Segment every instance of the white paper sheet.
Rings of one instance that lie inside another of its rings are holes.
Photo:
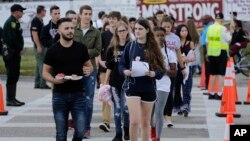
[[[138,77],[145,76],[145,72],[148,72],[149,70],[149,64],[147,62],[137,61],[132,61],[132,70],[131,68],[132,72],[131,76],[134,77]]]
[[[191,62],[185,64],[185,69],[184,69],[186,73],[186,75],[183,79],[183,83],[184,85],[187,79],[188,79],[189,73],[191,73],[189,69],[189,66],[193,63]],[[190,58],[195,56],[195,52],[192,50],[190,50],[187,55],[187,57],[189,57]],[[185,55],[184,54],[184,56],[185,56]]]

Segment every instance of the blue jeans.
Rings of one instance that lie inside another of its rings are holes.
[[[90,124],[91,124],[93,109],[93,102],[95,90],[95,85],[97,77],[97,70],[95,69],[89,76],[85,77],[84,77],[83,81],[84,81],[86,96],[86,101],[87,99],[86,103],[85,114],[85,131],[91,129]]]
[[[72,141],[82,141],[83,137],[84,123],[84,110],[85,104],[86,102],[85,97],[83,92],[76,92],[72,93],[53,93],[52,101],[54,117],[55,122],[56,126],[56,141],[67,141],[68,121],[69,112],[71,112],[75,131],[73,137]]]
[[[174,110],[175,112],[179,112],[181,110],[185,110],[189,112],[191,111],[191,106],[190,108],[191,100],[191,93],[193,81],[192,75],[191,70],[192,72],[192,68],[190,66],[190,72],[185,84],[183,84],[183,76],[181,71],[179,69],[177,72],[177,78],[175,87],[174,104]],[[184,96],[181,96],[181,88],[182,90],[182,95]]]
[[[116,129],[116,134],[118,134],[122,135],[122,124],[123,122],[123,127],[125,127],[129,128],[129,114],[127,105],[125,99],[125,92],[114,87],[112,87],[112,99],[114,107],[114,117]]]

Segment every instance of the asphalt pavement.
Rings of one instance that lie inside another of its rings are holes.
[[[51,105],[51,90],[34,89],[33,77],[21,77],[18,83],[17,94],[17,98],[21,101],[25,101],[27,105],[20,107],[5,107],[9,113],[7,116],[0,116],[0,141],[55,141],[55,127]],[[199,81],[199,77],[194,77],[194,82],[192,91],[191,112],[187,118],[174,113],[173,118],[174,128],[168,128],[165,124],[161,141],[222,141],[224,137],[226,118],[216,117],[214,113],[219,112],[221,102],[217,100],[208,100],[207,96],[202,94],[204,91],[197,87]],[[99,129],[98,127],[102,120],[102,107],[97,98],[97,89],[94,101],[94,110],[92,123],[91,138],[85,140],[92,141],[111,141],[115,134],[114,122],[112,118],[111,130],[108,134]],[[246,124],[250,125],[250,105],[236,105],[236,109],[237,113],[241,114],[241,118],[235,118],[235,124]],[[237,75],[237,85],[239,101],[245,101],[247,94],[248,78],[241,75]],[[73,129],[68,131],[68,140],[71,140],[73,133]],[[6,80],[6,76],[0,76],[5,87]]]

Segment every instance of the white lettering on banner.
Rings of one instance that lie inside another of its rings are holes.
[[[202,3],[198,2],[193,4],[188,3],[184,3],[168,4],[170,5],[165,4],[147,5],[142,5],[141,7],[141,11],[137,12],[140,13],[142,13],[142,16],[145,17],[153,16],[153,14],[157,12],[159,9],[165,11],[169,15],[173,15],[179,22],[183,22],[184,21],[189,17],[193,15],[193,16],[196,21],[200,20],[202,16],[207,14],[213,16],[214,18],[214,13],[219,10],[219,3],[216,2],[212,3]],[[138,10],[140,10],[139,8]]]
[[[236,11],[238,15],[237,14],[237,18],[241,20],[246,21],[246,20],[249,21],[250,9],[250,0],[226,0],[224,1],[223,2],[223,8],[225,20],[231,20],[232,16],[231,18],[230,12],[235,11]]]

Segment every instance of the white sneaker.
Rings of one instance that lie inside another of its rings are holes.
[[[172,122],[173,121],[167,121],[167,127],[171,128],[172,127],[174,126]]]

